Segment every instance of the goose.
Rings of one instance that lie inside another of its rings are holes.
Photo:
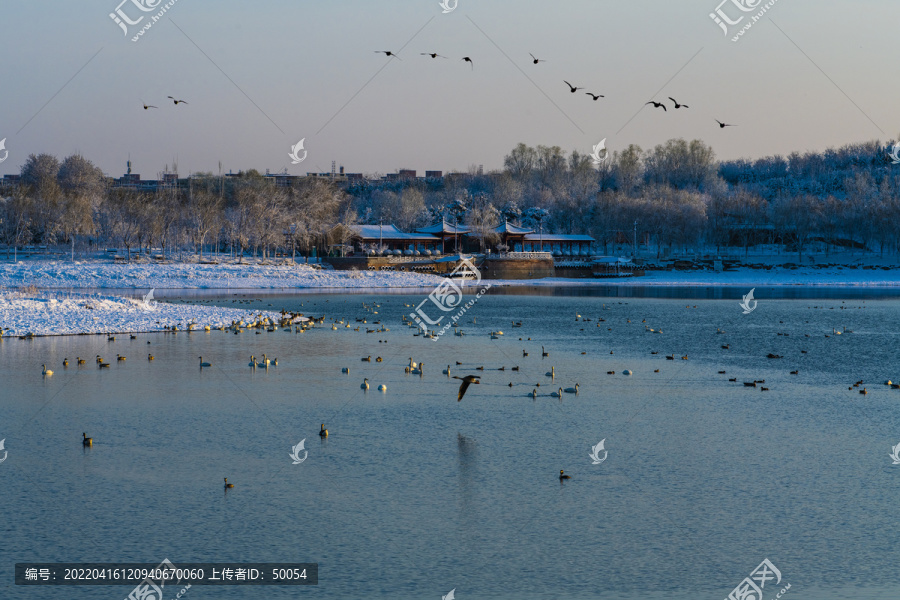
[[[519,367],[517,366],[515,366],[510,369],[513,371],[519,372],[517,371],[519,371]]]
[[[458,392],[458,403],[462,399],[466,392],[470,384],[480,384],[480,376],[468,375],[464,377],[453,376],[453,378],[461,380],[461,383]]]
[[[92,446],[92,438],[86,436],[86,432],[83,432],[83,446]]]
[[[577,394],[579,390],[579,384],[577,383],[576,382],[575,387],[570,388],[566,388],[564,391],[567,393],[572,393]]]
[[[523,357],[527,357],[528,355],[528,351],[527,353],[524,349],[523,352]]]
[[[350,371],[349,367],[343,367],[341,370],[341,372],[345,374],[349,374],[350,372]]]
[[[362,357],[361,361],[366,362],[371,362],[371,357],[372,356]]]
[[[542,347],[542,356],[544,357],[548,357],[549,355],[549,353],[545,351],[543,345]]]
[[[51,376],[53,375],[53,371],[52,370],[48,370],[45,365],[42,365],[42,374],[45,376]]]
[[[319,436],[322,438],[327,438],[329,434],[328,430],[324,427],[324,424],[321,424],[320,429]]]
[[[211,363],[205,362],[202,361],[202,356],[201,356],[199,357],[198,357],[200,361],[200,365],[199,363],[200,368],[206,367],[210,367],[212,366]]]
[[[226,489],[233,488],[234,488],[234,485],[227,482],[227,478],[228,477],[224,478],[224,486]]]
[[[378,386],[378,389],[379,391],[386,392],[387,388],[386,385],[382,384]]]
[[[550,395],[552,396],[550,397],[561,398],[563,393],[563,389],[561,388],[559,388],[557,392],[552,392]]]
[[[381,362],[383,361],[382,357],[378,356],[380,357],[376,357],[376,362]]]
[[[78,365],[82,365],[86,363],[85,359],[81,359],[80,357],[77,357],[77,363]]]
[[[96,361],[98,364],[102,362],[102,357],[101,359],[100,355],[96,355]]]
[[[122,356],[117,354],[117,361],[120,362],[124,362],[126,359],[126,357]]]
[[[68,360],[66,357],[63,362],[63,366],[66,367],[68,366]]]
[[[364,382],[362,383],[360,387],[364,390],[368,390],[370,386],[369,387],[368,379],[366,378],[364,378]]]
[[[551,371],[546,373],[545,372],[545,376],[552,377],[550,378],[555,378],[555,367],[551,367]]]
[[[148,361],[152,361],[154,360],[154,356],[152,354],[148,354]]]
[[[559,478],[561,481],[564,480],[571,479],[571,476],[567,475],[564,474],[564,470],[561,469],[560,472]]]

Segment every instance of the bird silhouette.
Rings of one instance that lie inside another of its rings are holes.
[[[537,64],[541,62],[546,62],[546,60],[536,58],[533,54],[529,53],[533,60],[533,64]]]
[[[720,128],[724,129],[725,127],[732,126],[737,126],[732,124],[728,124],[718,121],[717,119],[713,119],[719,124]]]
[[[385,56],[397,58],[400,61],[399,56],[398,56],[394,53],[391,51],[375,51],[375,53],[383,53],[387,55]]]
[[[154,108],[154,109],[158,108],[157,106],[149,105],[142,103],[144,110],[146,110],[150,108]]]
[[[460,59],[467,62],[471,64],[472,69],[474,69],[474,63],[470,57],[467,56]]]
[[[662,103],[653,101],[651,101],[644,104],[651,104],[656,108],[662,108],[663,110],[667,112],[666,106]]]
[[[440,55],[436,53],[420,53],[420,55],[430,56],[433,59],[438,57],[445,58],[446,60],[447,57]]]
[[[577,90],[584,89],[583,87],[576,87],[564,80],[564,83],[566,83],[570,89],[570,92],[574,94]]]
[[[176,105],[178,105],[180,103],[188,104],[186,101],[177,99],[171,96],[168,96],[169,99],[173,99],[173,103]]]
[[[676,109],[683,108],[689,108],[689,106],[685,104],[680,104],[678,101],[671,97],[667,97],[673,101],[675,110]]]
[[[461,401],[464,395],[470,384],[474,383],[480,385],[479,376],[468,375],[464,377],[453,376],[453,378],[461,380],[462,382],[459,388],[458,395],[458,401]]]
[[[585,94],[591,96],[594,101],[596,101],[600,98],[604,98],[606,96],[602,95],[595,94],[588,92]]]

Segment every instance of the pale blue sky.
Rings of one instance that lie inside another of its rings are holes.
[[[180,0],[135,44],[108,17],[120,0],[4,0],[0,12],[0,37],[5,54],[0,64],[0,133],[10,154],[0,173],[17,173],[29,153],[84,154],[110,175],[123,174],[129,153],[136,172],[149,179],[177,157],[180,172],[254,168],[295,173],[330,169],[332,158],[351,172],[394,172],[397,168],[464,170],[472,164],[495,170],[515,143],[555,145],[587,152],[603,137],[612,151],[635,142],[646,149],[673,137],[701,138],[723,159],[815,150],[874,139],[894,139],[900,131],[900,79],[897,75],[900,1],[781,0],[735,44],[708,17],[720,0],[588,0],[540,1],[460,0],[455,11],[443,15],[437,0],[257,0]],[[647,106],[623,128],[648,99],[672,96],[692,108],[665,113]],[[309,157],[292,166],[287,152],[302,137]],[[595,103],[582,92],[570,94],[563,80],[607,96]],[[400,51],[401,62],[373,52],[380,49]],[[432,50],[451,58],[446,60],[418,56]],[[720,131],[713,118],[740,125]],[[190,105],[173,106],[167,95],[184,98]],[[135,17],[140,14],[129,2],[122,8]],[[532,65],[529,51],[548,62]],[[475,60],[474,71],[460,58],[467,55]],[[143,111],[141,100],[160,109]],[[60,91],[96,52],[96,57]],[[254,106],[229,77],[260,107]]]

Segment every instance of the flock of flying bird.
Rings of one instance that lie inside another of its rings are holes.
[[[580,90],[587,90],[583,87],[574,85],[564,79],[563,81],[569,89],[570,93],[574,94]],[[433,59],[439,58],[448,59],[448,57],[435,52],[421,52],[420,55],[429,57]],[[644,104],[651,105],[655,108],[661,108],[667,112],[667,107],[665,103],[652,100]],[[373,52],[385,54],[389,58],[394,58],[401,60],[397,53],[389,50],[379,50]],[[686,104],[681,103],[672,97],[668,97],[672,102],[676,110],[682,108],[686,109],[691,108]],[[601,98],[605,98],[604,94],[596,94],[589,91],[583,92],[592,98],[593,101],[597,101]],[[547,60],[537,58],[534,54],[529,53],[532,64],[537,65]],[[459,60],[469,63],[473,71],[474,69],[474,62],[472,58],[468,56],[464,56]],[[728,127],[737,126],[714,119],[721,129]]]

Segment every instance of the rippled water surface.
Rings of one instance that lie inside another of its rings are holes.
[[[244,306],[326,315],[326,324],[304,334],[202,332],[129,336],[77,336],[0,342],[0,432],[9,455],[0,466],[0,598],[122,599],[130,587],[16,587],[12,581],[15,562],[319,562],[318,587],[191,587],[185,598],[439,598],[455,588],[456,599],[723,599],[766,557],[781,570],[783,581],[789,598],[900,598],[898,506],[900,471],[888,455],[900,441],[900,392],[883,384],[900,378],[900,299],[760,299],[756,310],[745,316],[735,300],[494,294],[485,295],[460,321],[465,336],[417,337],[401,321],[426,295],[248,295]],[[452,374],[482,376],[457,403],[458,382],[441,373],[449,366]],[[278,357],[277,368],[251,370],[249,357]],[[305,437],[308,460],[293,465],[289,450]],[[592,465],[590,449],[604,438],[608,459]],[[424,363],[423,376],[403,373],[410,358]],[[113,364],[100,372],[92,360],[98,353]],[[232,295],[201,300],[234,307]],[[80,446],[82,431],[95,439],[91,449]],[[330,328],[332,318],[349,320],[352,327]],[[579,394],[549,395],[579,383]],[[316,436],[322,422],[331,432],[326,441]],[[40,376],[43,362],[56,372],[50,379]],[[236,486],[226,493],[221,482],[226,475]],[[199,355],[214,366],[199,370]],[[560,468],[573,476],[560,485]],[[765,379],[754,389],[742,383]]]

